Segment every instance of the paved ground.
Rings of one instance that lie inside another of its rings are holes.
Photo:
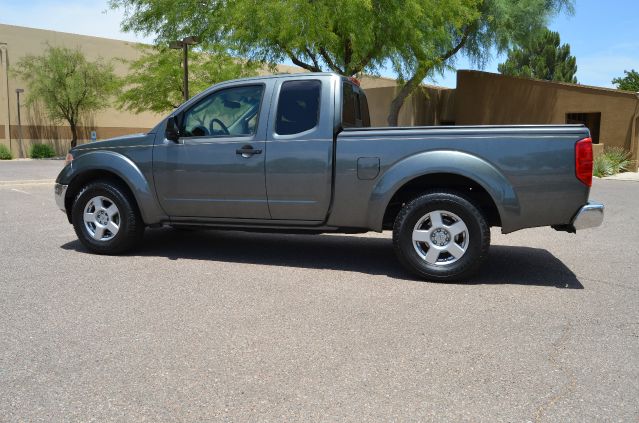
[[[639,182],[639,172],[625,172],[621,173],[603,178],[603,179],[610,180],[636,181]]]
[[[128,257],[100,257],[84,252],[63,214],[54,208],[51,185],[38,182],[0,182],[0,253],[0,421],[315,421],[468,421],[505,422],[544,421],[638,421],[639,410],[639,183],[597,180],[592,195],[608,204],[605,226],[573,236],[540,228],[503,236],[495,231],[489,263],[477,280],[469,284],[441,284],[416,281],[402,271],[394,258],[388,234],[365,236],[295,236],[222,232],[182,233],[166,230],[147,231],[147,246]],[[61,162],[0,163],[0,181],[52,179]]]

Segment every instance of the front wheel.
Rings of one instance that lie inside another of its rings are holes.
[[[394,248],[400,262],[410,271],[427,280],[442,281],[455,281],[465,279],[475,273],[487,257],[490,243],[490,230],[482,213],[466,198],[456,192],[429,192],[411,201],[402,208],[395,221],[393,233]]]
[[[118,184],[111,181],[97,181],[88,184],[79,192],[74,201],[72,211],[72,220],[75,231],[79,239],[90,251],[100,254],[120,254],[134,247],[141,240],[144,230],[144,225],[134,201],[129,195],[127,191]]]

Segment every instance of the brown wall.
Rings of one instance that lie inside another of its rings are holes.
[[[401,126],[434,125],[438,125],[442,122],[454,121],[454,109],[453,104],[454,90],[440,87],[423,86],[420,91],[416,92],[407,99],[400,111],[398,123]],[[368,88],[363,80],[362,85],[366,92],[371,116],[371,125],[376,126],[388,126],[387,120],[391,103],[399,89],[397,86],[375,87]]]
[[[632,153],[633,159],[637,160],[637,136],[632,133],[634,120],[639,107],[639,101],[634,93],[602,88],[518,78],[483,72],[471,71],[458,71],[455,111],[457,125],[480,124],[523,124],[566,123],[566,113],[586,113],[601,112],[601,118],[599,143],[608,146],[622,147]]]

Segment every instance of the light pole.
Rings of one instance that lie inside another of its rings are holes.
[[[20,88],[16,88],[15,93],[16,91],[17,99],[17,114],[18,126],[20,145],[22,146],[23,139],[22,138],[21,118],[20,103],[20,94],[24,92],[24,89]]]
[[[187,101],[189,98],[188,83],[188,46],[197,44],[199,41],[198,37],[190,36],[191,37],[186,37],[181,40],[173,41],[168,44],[171,49],[183,49],[183,68],[184,66],[183,87],[184,101]]]

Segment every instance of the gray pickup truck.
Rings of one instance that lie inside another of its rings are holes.
[[[588,201],[592,177],[592,145],[587,128],[577,125],[420,127],[370,128],[367,98],[356,80],[329,73],[308,73],[242,79],[217,84],[183,104],[149,132],[73,147],[55,185],[56,202],[68,218],[81,242],[93,253],[119,254],[139,244],[146,226],[197,227],[303,233],[393,231],[393,242],[399,261],[411,271],[428,280],[462,280],[475,272],[488,255],[491,226],[501,227],[503,234],[530,227],[548,226],[569,232],[600,225],[603,219],[603,205]]]

